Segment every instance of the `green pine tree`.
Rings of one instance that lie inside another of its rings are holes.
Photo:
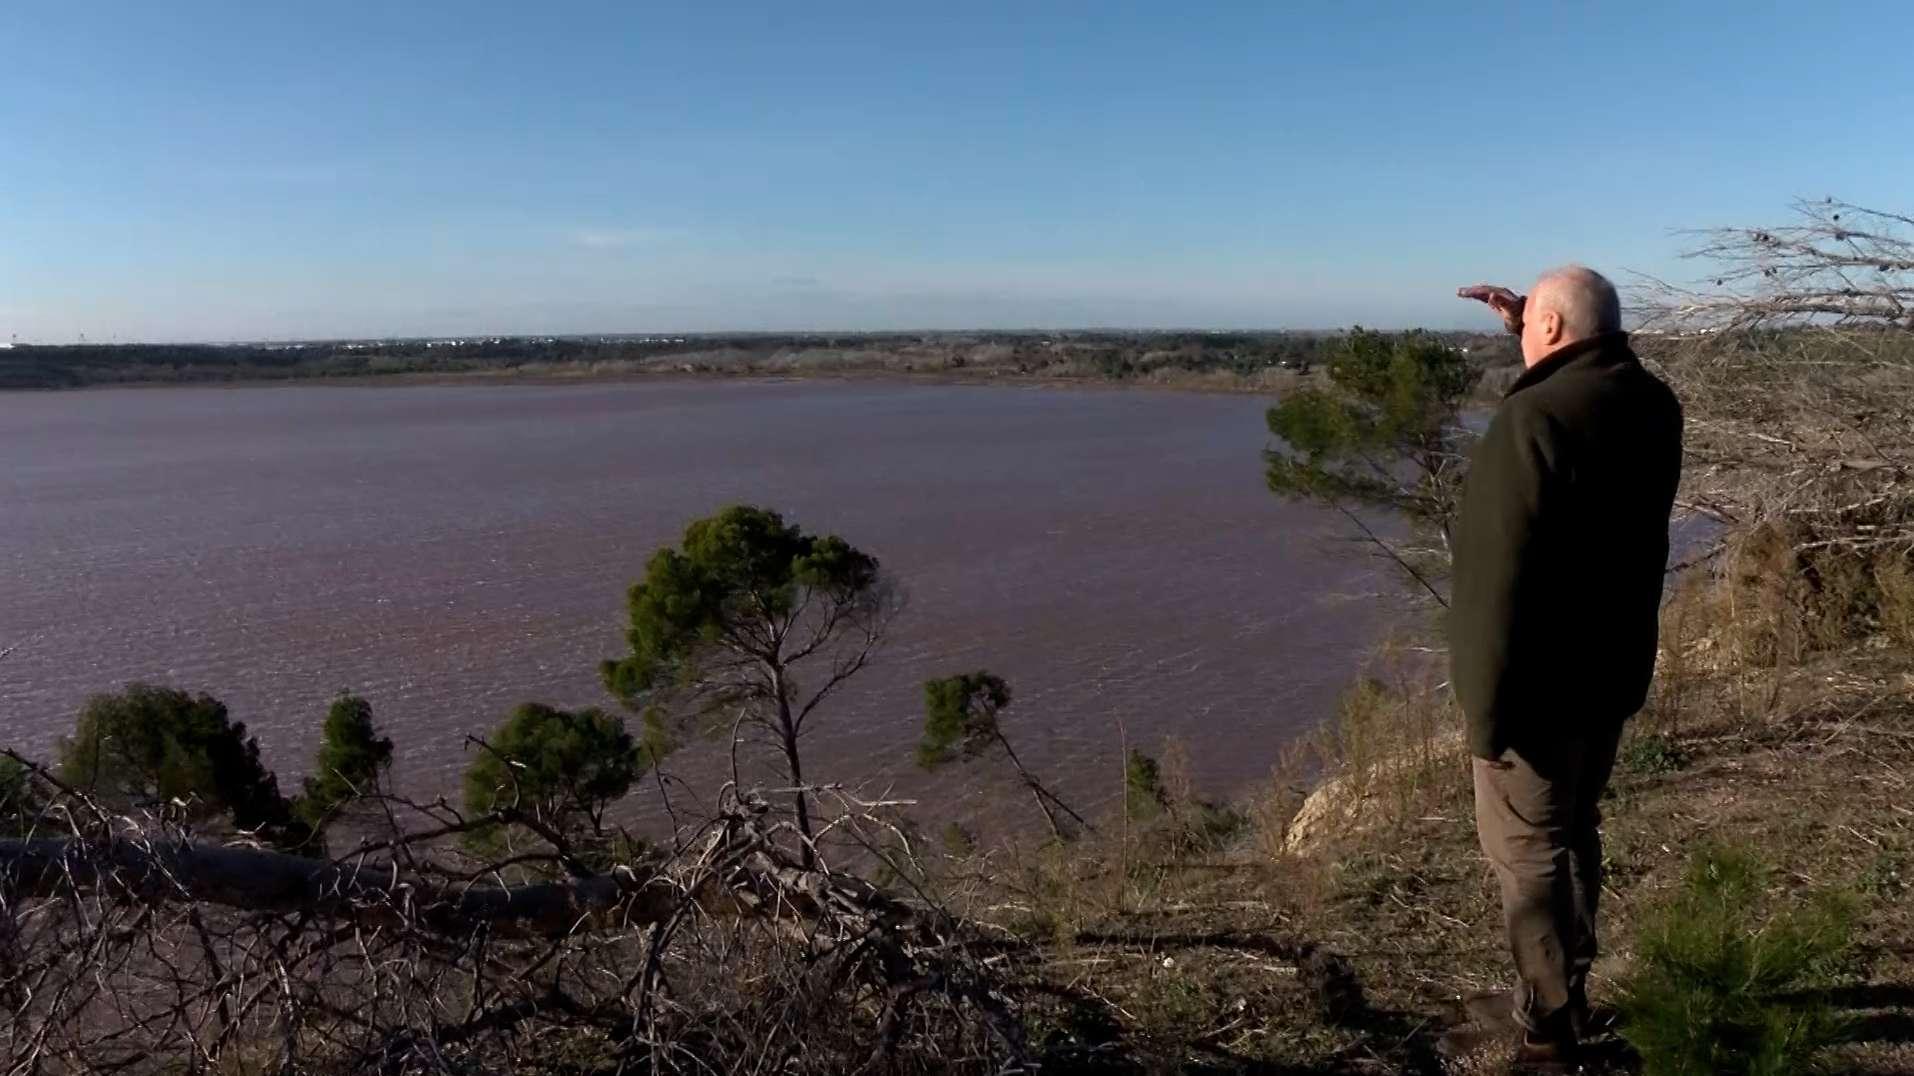
[[[346,804],[377,789],[380,779],[391,764],[394,748],[392,741],[379,735],[368,700],[344,691],[330,703],[313,769],[303,782],[303,792],[296,804],[297,815],[316,833],[322,831]]]

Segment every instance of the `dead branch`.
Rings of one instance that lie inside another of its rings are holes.
[[[1695,285],[1677,285],[1649,278],[1642,308],[1649,330],[1676,333],[1705,333],[1798,325],[1882,325],[1914,329],[1914,240],[1908,237],[1909,217],[1829,199],[1796,201],[1793,222],[1777,227],[1720,227],[1684,233],[1692,242],[1683,256],[1707,264],[1707,277]]]
[[[528,885],[451,885],[401,873],[394,863],[362,860],[323,861],[268,850],[134,836],[91,841],[80,838],[0,839],[0,900],[11,902],[62,895],[103,895],[111,899],[152,903],[209,904],[248,912],[307,915],[349,921],[366,928],[390,927],[405,922],[443,934],[467,933],[484,927],[501,936],[548,936],[609,925],[632,926],[660,922],[684,896],[654,875],[631,872]]]
[[[1028,1061],[1013,982],[1018,950],[943,910],[919,887],[908,902],[829,862],[861,849],[910,872],[911,844],[888,804],[825,785],[802,789],[827,814],[807,865],[793,822],[770,807],[789,795],[719,793],[719,810],[658,853],[584,877],[547,877],[569,869],[555,853],[513,853],[474,862],[457,837],[497,819],[460,819],[442,805],[388,800],[387,812],[426,820],[336,859],[309,859],[185,832],[156,819],[114,815],[41,771],[50,797],[0,845],[0,1071],[274,1068],[280,1071],[503,1071],[526,1067],[529,1052],[563,1042],[605,1067],[700,1073],[756,1069],[816,1073],[898,1067],[1001,1071]]]

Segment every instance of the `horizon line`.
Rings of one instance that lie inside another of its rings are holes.
[[[196,338],[192,337],[54,341],[13,339],[0,342],[0,347],[125,347],[175,345],[230,347],[271,345],[298,346],[350,343],[396,343],[430,341],[457,341],[462,343],[529,340],[624,340],[649,337],[701,338],[759,336],[952,336],[990,334],[1000,335],[1234,333],[1335,335],[1363,327],[1386,332],[1425,332],[1500,335],[1499,329],[1426,326],[1375,327],[1354,324],[1329,327],[1230,326],[1169,325],[1151,326],[994,327],[865,329],[817,328],[581,331],[563,332],[496,332],[484,331],[350,335],[310,337]]]

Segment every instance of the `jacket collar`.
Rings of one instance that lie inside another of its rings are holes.
[[[1570,365],[1601,360],[1634,359],[1628,344],[1628,333],[1619,331],[1595,335],[1564,346],[1523,372],[1506,393],[1505,397],[1537,384]]]

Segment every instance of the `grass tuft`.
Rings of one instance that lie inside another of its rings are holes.
[[[1631,737],[1622,746],[1617,763],[1624,772],[1639,775],[1657,775],[1673,773],[1687,768],[1694,761],[1688,750],[1671,737],[1656,733],[1645,733]]]

